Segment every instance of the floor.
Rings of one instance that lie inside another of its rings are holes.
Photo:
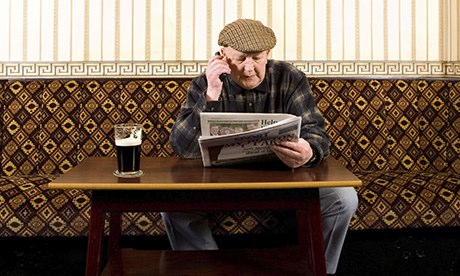
[[[434,229],[378,231],[354,231],[350,232],[345,243],[337,275],[349,276],[364,275],[436,275],[449,276],[460,275],[460,228],[452,229]],[[84,275],[86,247],[86,237],[76,238],[0,238],[0,275]],[[256,247],[266,245],[267,239],[247,236],[227,238],[219,237],[216,238],[221,248],[231,248],[251,245]],[[140,249],[157,248],[168,248],[168,243],[165,237],[145,237],[141,238],[124,238],[123,245]],[[294,242],[290,237],[280,236],[276,239],[269,239],[273,245],[290,243]]]

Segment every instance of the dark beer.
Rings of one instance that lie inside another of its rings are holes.
[[[114,126],[115,138],[115,143],[117,154],[117,160],[118,170],[114,172],[114,175],[121,177],[140,177],[143,173],[140,169],[140,157],[141,153],[142,133],[142,127],[140,124],[130,123],[125,124],[118,124]]]
[[[141,145],[137,145],[135,146],[116,146],[117,152],[118,171],[121,173],[138,172],[140,169],[140,155]]]

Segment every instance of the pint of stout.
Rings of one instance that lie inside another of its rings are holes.
[[[140,168],[140,155],[142,139],[142,128],[141,124],[131,123],[127,123],[125,124],[118,124],[114,126],[115,138],[115,142],[117,154],[117,158],[118,170],[114,172],[115,175],[121,177],[138,177],[143,174]]]

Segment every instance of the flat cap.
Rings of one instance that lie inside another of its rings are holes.
[[[219,34],[218,45],[226,47],[228,46],[240,52],[258,52],[271,49],[276,45],[276,37],[272,29],[263,25],[259,20],[245,19],[239,19],[226,25]]]

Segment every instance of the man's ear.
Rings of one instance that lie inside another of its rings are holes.
[[[221,55],[225,58],[226,56],[227,58],[227,53],[226,52],[227,48],[226,47],[222,47],[220,50]]]

